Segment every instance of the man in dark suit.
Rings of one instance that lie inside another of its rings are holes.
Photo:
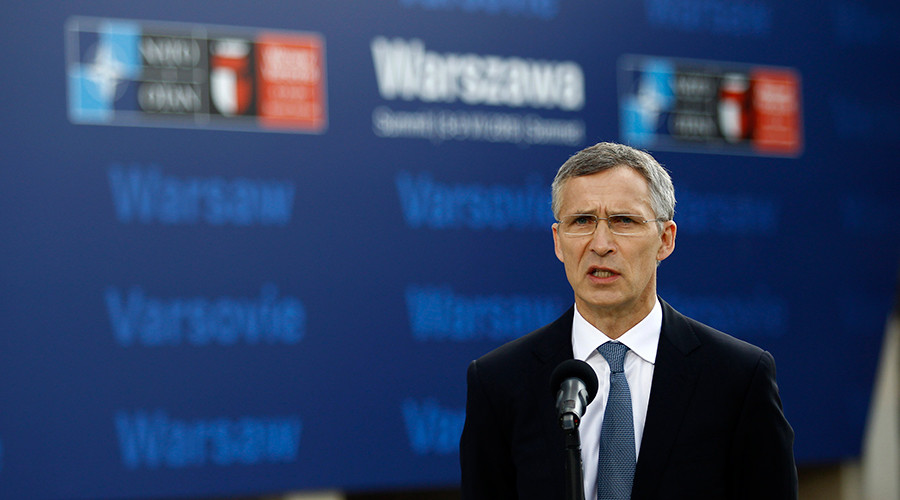
[[[553,323],[498,348],[470,364],[465,425],[460,444],[463,499],[562,499],[565,491],[565,443],[549,381],[553,369],[567,359],[584,359],[597,373],[601,388],[580,422],[586,499],[797,499],[797,474],[793,456],[793,431],[784,417],[775,379],[775,362],[769,353],[681,315],[656,295],[656,267],[675,250],[674,189],[668,173],[648,154],[620,144],[600,143],[577,153],[561,167],[552,185],[553,233],[555,250],[574,292],[575,305]],[[618,395],[625,383],[627,426],[626,454],[608,444],[626,438],[604,435],[616,426],[609,421],[621,415],[620,403],[606,405],[611,390]],[[604,346],[625,352],[624,361],[607,361]],[[624,373],[625,382],[610,376],[613,372]],[[610,484],[623,485],[618,493],[609,491]]]

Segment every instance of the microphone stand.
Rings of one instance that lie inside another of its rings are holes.
[[[566,500],[584,500],[583,469],[581,454],[581,449],[580,434],[578,428],[580,421],[574,414],[567,413],[560,419],[560,424],[565,434],[566,465],[565,466],[567,479],[566,482]]]
[[[559,418],[558,422],[565,434],[566,476],[566,500],[584,500],[583,467],[581,456],[581,444],[578,426],[586,408],[595,397],[598,387],[598,380],[592,367],[582,360],[571,359],[561,363],[554,371],[551,377],[551,390],[556,391],[556,406]]]

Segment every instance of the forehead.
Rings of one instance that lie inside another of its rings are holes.
[[[581,212],[601,212],[638,211],[643,212],[650,209],[650,198],[649,185],[646,179],[634,169],[626,167],[614,167],[614,168],[588,175],[570,178],[565,183],[560,191],[562,211],[566,213]]]

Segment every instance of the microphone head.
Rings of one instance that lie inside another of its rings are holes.
[[[599,384],[596,374],[591,366],[587,363],[583,361],[575,359],[571,359],[565,361],[556,367],[551,376],[550,383],[552,393],[555,397],[559,390],[562,383],[569,378],[576,378],[584,382],[588,394],[586,404],[588,404],[593,400],[597,393]]]

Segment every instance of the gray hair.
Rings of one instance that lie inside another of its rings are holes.
[[[647,181],[649,186],[651,207],[656,217],[665,220],[674,219],[675,200],[674,187],[668,171],[663,167],[648,153],[622,144],[602,142],[581,150],[569,158],[560,168],[553,181],[551,188],[551,207],[555,218],[559,220],[562,202],[561,191],[564,184],[570,178],[589,175],[620,166],[631,168],[641,174]]]

